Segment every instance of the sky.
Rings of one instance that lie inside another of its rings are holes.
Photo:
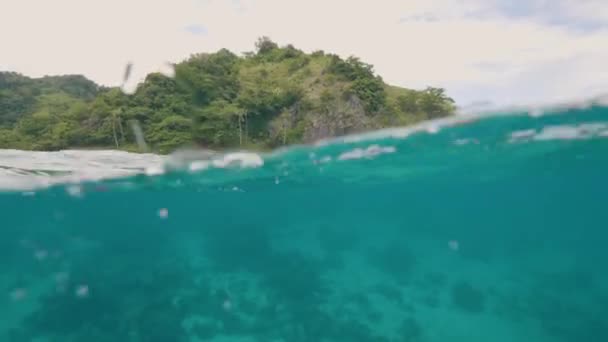
[[[0,70],[19,72],[32,77],[63,74],[81,74],[103,85],[119,85],[127,63],[132,62],[134,79],[141,80],[147,73],[166,68],[167,62],[179,62],[194,53],[215,51],[224,47],[236,53],[252,51],[257,37],[267,36],[281,45],[291,44],[305,51],[323,50],[346,57],[354,55],[371,64],[387,83],[417,89],[429,86],[442,87],[462,106],[485,102],[500,106],[550,104],[583,99],[608,92],[608,0],[290,0],[0,0],[0,47]]]

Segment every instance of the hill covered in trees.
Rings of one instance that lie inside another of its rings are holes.
[[[454,103],[441,88],[429,88],[418,91],[386,85],[371,66],[354,57],[346,59],[321,51],[307,54],[291,46],[280,47],[267,38],[260,38],[256,44],[256,51],[239,56],[225,49],[212,53],[196,54],[174,66],[175,78],[158,73],[149,74],[132,95],[125,94],[118,88],[101,87],[81,75],[51,76],[34,79],[15,73],[0,72],[0,148],[13,148],[29,150],[55,150],[69,148],[113,148],[137,150],[134,122],[140,128],[147,144],[156,152],[165,153],[182,146],[200,146],[216,149],[239,147],[253,149],[263,149],[388,126],[403,125],[448,115],[454,112]]]

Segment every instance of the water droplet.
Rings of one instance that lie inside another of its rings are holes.
[[[133,66],[133,63],[129,61],[125,67],[125,71],[123,77],[123,83],[125,83],[130,77]]]
[[[137,88],[137,82],[134,82],[131,76],[133,69],[133,63],[129,62],[126,66],[124,71],[122,83],[120,87],[124,94],[134,94]]]
[[[143,131],[138,121],[136,120],[135,120],[131,122],[131,127],[135,136],[137,144],[141,151],[146,152],[148,151],[147,145],[145,141]]]

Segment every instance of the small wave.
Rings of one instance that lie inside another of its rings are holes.
[[[338,160],[347,160],[367,158],[372,158],[382,154],[392,153],[396,152],[396,148],[392,146],[388,146],[384,147],[377,145],[372,145],[365,149],[357,148],[343,153],[338,156]]]
[[[598,106],[599,99],[569,106],[527,110],[519,112],[506,112],[465,114],[429,121],[406,127],[390,128],[322,140],[310,145],[301,145],[279,148],[267,154],[244,151],[224,153],[208,150],[180,150],[168,156],[132,153],[110,150],[93,151],[71,150],[52,152],[38,152],[11,150],[0,150],[0,190],[30,190],[65,183],[77,183],[138,175],[159,176],[176,170],[198,173],[211,169],[263,169],[262,174],[285,175],[300,167],[314,166],[321,169],[321,164],[329,164],[333,160],[342,161],[373,158],[379,155],[399,152],[399,158],[408,158],[409,151],[415,151],[414,155],[423,156],[423,148],[443,148],[448,144],[457,146],[483,143],[484,150],[492,151],[488,141],[506,140],[510,143],[561,140],[576,140],[608,137],[608,126],[605,107]],[[288,162],[290,166],[289,170],[278,167]],[[494,122],[508,120],[495,127]],[[418,137],[425,139],[424,143],[419,143]],[[520,128],[509,133],[511,127]],[[225,177],[214,173],[212,177]],[[306,158],[311,152],[314,157]],[[242,177],[250,177],[245,172]]]
[[[260,155],[256,153],[246,152],[239,152],[237,153],[230,153],[212,161],[212,165],[217,168],[227,168],[232,167],[249,168],[253,168],[260,167],[264,165],[264,161]]]
[[[0,189],[9,190],[31,190],[64,183],[76,183],[86,181],[98,181],[103,179],[124,177],[146,172],[146,170],[163,165],[165,157],[152,154],[140,154],[108,150],[95,151],[77,150],[69,150],[50,152],[7,150],[0,150]]]
[[[588,139],[600,137],[608,137],[608,124],[604,123],[585,123],[577,125],[556,125],[544,127],[539,131],[532,129],[516,131],[511,133],[509,140],[509,142],[526,142],[530,141],[567,140],[575,140]]]

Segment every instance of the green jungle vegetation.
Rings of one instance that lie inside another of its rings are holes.
[[[290,144],[311,142],[318,139],[391,126],[398,126],[450,115],[455,111],[454,101],[440,88],[429,87],[423,90],[414,90],[388,85],[374,72],[373,67],[354,57],[344,58],[321,51],[308,54],[290,45],[280,47],[266,36],[255,43],[256,50],[239,56],[225,49],[212,53],[198,53],[174,65],[175,77],[168,77],[160,73],[150,73],[133,94],[126,94],[118,87],[103,87],[80,75],[50,76],[31,78],[12,72],[0,72],[0,147],[27,150],[44,150],[108,148],[139,151],[136,132],[140,131],[152,152],[167,153],[184,146],[218,149],[238,148],[263,150]]]

